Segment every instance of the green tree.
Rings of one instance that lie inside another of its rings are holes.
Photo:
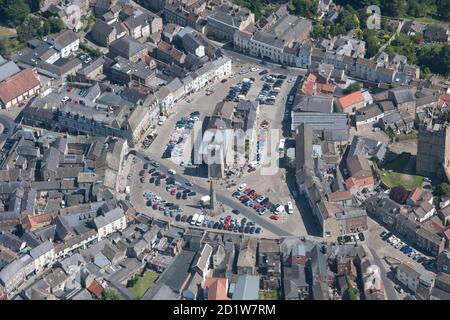
[[[29,15],[26,19],[23,24],[22,24],[16,28],[17,32],[18,40],[22,42],[25,42],[31,39],[36,38],[40,38],[42,35],[41,20],[33,15]]]
[[[23,23],[26,18],[30,12],[30,9],[26,3],[22,0],[0,0],[0,21],[6,25],[10,27],[16,27]]]
[[[121,295],[120,294],[116,289],[110,288],[109,289],[105,289],[103,292],[102,297],[103,300],[119,300],[121,299]]]
[[[359,91],[361,90],[361,86],[360,86],[359,82],[355,82],[351,84],[343,91],[347,94]]]
[[[295,14],[303,16],[308,18],[312,18],[317,14],[318,8],[318,1],[316,0],[294,0],[292,1],[294,8],[295,6]]]
[[[366,39],[366,54],[365,54],[367,58],[373,57],[378,51],[380,47],[378,38],[375,36],[371,36]]]
[[[436,2],[437,14],[445,18],[450,18],[450,1],[448,0],[437,0]]]
[[[43,28],[43,33],[46,35],[54,33],[57,33],[63,30],[64,29],[64,25],[63,21],[60,18],[52,17],[45,21]]]

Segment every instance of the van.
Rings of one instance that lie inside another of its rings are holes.
[[[201,226],[205,219],[205,215],[200,215],[197,220],[195,224],[197,226]]]
[[[288,212],[289,214],[293,214],[293,206],[291,201],[288,201],[287,204]]]
[[[194,214],[194,215],[190,222],[191,225],[196,225],[197,221],[198,220],[200,215],[198,214]]]
[[[276,214],[280,214],[280,213],[284,212],[285,209],[283,205],[279,205],[276,209],[275,212]]]

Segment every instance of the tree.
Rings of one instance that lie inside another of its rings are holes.
[[[355,92],[360,91],[361,89],[359,82],[355,82],[351,84],[344,90],[345,94],[349,94]]]
[[[385,15],[393,17],[400,17],[405,15],[406,11],[406,1],[404,0],[392,0],[388,1],[383,1],[382,4],[383,4],[381,10],[383,13],[383,15]]]
[[[109,289],[105,289],[103,292],[102,297],[103,300],[119,300],[121,299],[121,295],[120,294],[116,289],[110,288]]]
[[[23,24],[22,24],[16,28],[17,32],[18,40],[21,42],[25,42],[29,40],[38,37],[39,39],[42,35],[41,20],[38,18],[34,16],[30,15],[26,19]]]
[[[57,33],[63,30],[64,29],[64,25],[63,21],[60,18],[52,17],[45,21],[43,28],[43,33],[46,35],[54,33]]]
[[[318,10],[318,1],[316,0],[294,0],[292,1],[294,8],[295,6],[295,14],[303,16],[309,18],[313,18],[316,14]]]
[[[445,18],[450,18],[450,1],[448,0],[437,0],[436,2],[437,14]]]
[[[26,3],[22,0],[0,0],[0,21],[6,25],[10,27],[16,27],[22,24],[30,12],[30,9]]]
[[[380,47],[379,42],[376,36],[371,36],[366,39],[366,57],[369,58],[375,56],[375,55],[378,51]]]

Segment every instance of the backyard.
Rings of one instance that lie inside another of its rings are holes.
[[[140,299],[145,293],[153,284],[156,280],[158,276],[157,272],[152,271],[148,271],[142,276],[136,276],[129,280],[129,283],[127,284],[127,288],[133,295],[134,299]]]
[[[279,293],[275,290],[260,290],[259,293],[259,300],[277,300],[279,299],[278,294]]]
[[[384,183],[390,187],[401,186],[408,190],[412,190],[418,187],[422,187],[423,177],[414,175],[415,167],[415,156],[413,156],[409,153],[404,152],[397,156],[392,160],[380,166],[378,173],[380,178]]]

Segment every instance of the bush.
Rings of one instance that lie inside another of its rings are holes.
[[[121,295],[120,294],[116,289],[110,288],[109,289],[105,289],[103,292],[102,297],[103,300],[119,300],[121,299]]]
[[[359,91],[361,90],[361,86],[360,86],[359,82],[355,82],[351,84],[344,90],[345,95],[346,94],[348,94]]]

